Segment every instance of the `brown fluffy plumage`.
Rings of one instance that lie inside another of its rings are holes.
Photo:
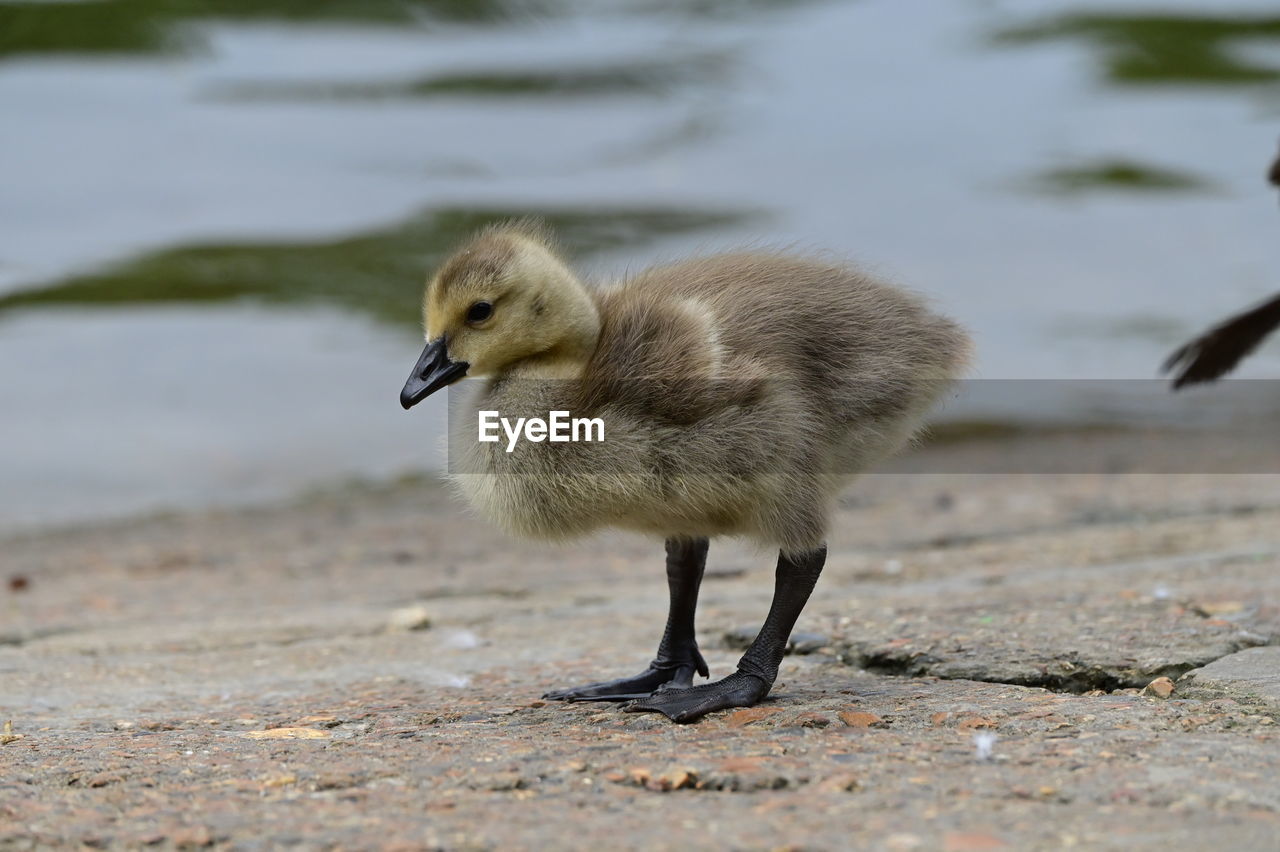
[[[455,481],[476,509],[513,532],[560,539],[611,525],[671,537],[745,536],[796,554],[819,546],[825,538],[833,500],[844,483],[908,442],[933,404],[966,368],[970,341],[957,324],[930,311],[920,298],[848,267],[794,256],[759,252],[727,254],[653,268],[620,283],[589,290],[549,247],[545,233],[525,223],[488,229],[448,260],[428,285],[424,302],[428,339],[447,338],[450,357],[471,364],[470,375],[483,375],[451,433],[451,466]],[[604,420],[603,443],[518,443],[515,448],[476,441],[476,410],[498,410],[503,417],[546,417],[551,409]],[[492,319],[468,324],[466,311],[479,300],[493,304]]]

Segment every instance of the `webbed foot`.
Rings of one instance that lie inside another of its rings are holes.
[[[588,684],[576,687],[552,691],[543,695],[543,699],[570,701],[621,701],[647,697],[659,689],[681,690],[690,688],[695,671],[705,677],[709,675],[708,667],[696,648],[692,651],[694,658],[691,662],[674,662],[654,661],[646,671],[632,677]]]
[[[721,680],[684,689],[662,689],[647,697],[634,701],[623,708],[626,712],[661,712],[673,721],[680,723],[692,722],[711,712],[728,709],[750,707],[762,700],[769,693],[771,685],[761,678],[738,671]]]

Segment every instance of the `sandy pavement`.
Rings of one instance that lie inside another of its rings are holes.
[[[825,574],[798,629],[808,634],[764,705],[684,726],[600,704],[543,703],[546,688],[634,673],[652,656],[666,614],[661,543],[618,534],[558,547],[513,542],[472,519],[432,480],[343,489],[284,506],[169,516],[19,536],[0,543],[0,702],[0,816],[0,848],[649,848],[826,849],[1275,848],[1280,829],[1280,479],[1280,475],[999,475],[922,474],[871,476],[847,493]],[[730,542],[712,544],[698,630],[714,677],[731,671],[741,641],[768,609],[774,557]]]

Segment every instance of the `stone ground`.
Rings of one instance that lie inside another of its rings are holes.
[[[511,542],[467,516],[431,481],[342,490],[281,507],[161,517],[7,539],[0,551],[0,718],[13,724],[0,738],[0,849],[59,848],[668,848],[825,849],[1276,848],[1280,819],[1280,475],[1004,475],[918,474],[869,477],[850,491],[838,517],[827,569],[799,629],[808,634],[764,705],[680,726],[606,705],[543,703],[546,688],[637,672],[651,656],[664,620],[665,594],[660,543],[617,535],[555,548]],[[771,593],[773,555],[713,543],[698,626],[714,677],[731,671],[746,627],[762,619]]]

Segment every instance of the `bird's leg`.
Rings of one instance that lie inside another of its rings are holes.
[[[792,630],[816,583],[825,562],[826,550],[825,546],[794,557],[781,553],[777,564],[774,597],[769,613],[760,632],[739,662],[736,672],[721,680],[679,691],[660,691],[646,698],[635,701],[623,708],[630,712],[654,711],[663,713],[675,722],[691,722],[710,712],[731,708],[752,706],[764,698],[773,685]]]
[[[636,676],[549,692],[543,698],[558,700],[626,700],[648,696],[659,688],[681,689],[690,687],[695,672],[706,678],[709,673],[706,664],[698,649],[695,638],[695,610],[709,545],[708,539],[673,539],[666,540],[666,566],[670,597],[669,612],[666,627],[656,657],[645,671]]]

